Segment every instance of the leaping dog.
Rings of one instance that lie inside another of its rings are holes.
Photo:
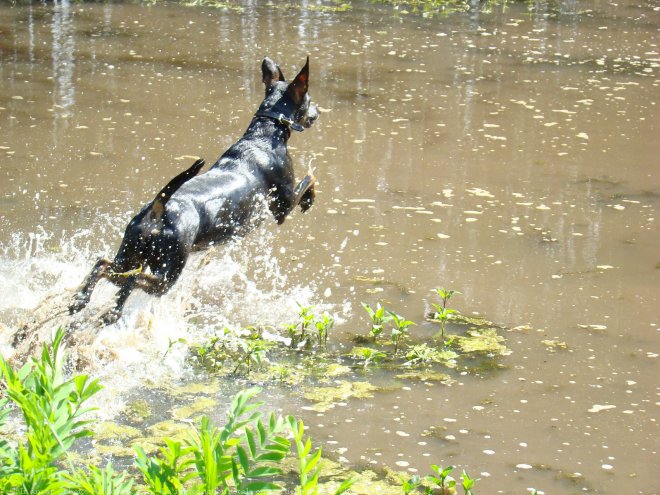
[[[299,204],[303,213],[312,206],[315,196],[315,178],[310,172],[296,185],[293,164],[287,150],[287,143],[292,131],[302,131],[312,125],[319,114],[308,93],[309,59],[292,82],[288,84],[278,65],[267,56],[262,63],[262,79],[265,86],[265,96],[244,135],[223,154],[208,171],[198,176],[205,160],[199,159],[187,170],[173,178],[128,224],[120,247],[113,261],[99,258],[68,309],[72,314],[81,310],[87,305],[98,281],[104,277],[119,287],[116,304],[103,318],[106,325],[117,321],[130,294],[136,287],[152,295],[161,296],[173,286],[181,274],[191,252],[201,250],[247,234],[263,220],[264,202],[278,223],[282,224],[289,213]]]

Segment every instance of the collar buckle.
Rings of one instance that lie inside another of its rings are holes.
[[[279,123],[285,126],[298,132],[302,132],[304,130],[303,126],[284,116],[284,114],[270,111],[261,111],[254,116],[259,117],[265,117],[270,118]]]

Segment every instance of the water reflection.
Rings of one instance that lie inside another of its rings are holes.
[[[53,17],[51,25],[52,39],[52,71],[54,84],[53,101],[56,118],[66,118],[71,115],[75,101],[76,88],[74,83],[75,57],[75,46],[73,16],[72,7],[69,0],[54,0],[53,5]]]

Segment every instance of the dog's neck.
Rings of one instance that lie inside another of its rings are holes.
[[[279,119],[279,114],[272,112],[257,112],[246,131],[245,135],[255,134],[261,136],[268,136],[286,145],[291,134],[292,125],[300,126],[285,118]]]

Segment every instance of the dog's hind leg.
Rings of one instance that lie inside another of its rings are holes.
[[[111,324],[117,321],[121,315],[125,304],[128,298],[134,289],[140,289],[150,295],[161,296],[165,294],[175,283],[179,277],[185,264],[185,257],[182,262],[176,263],[172,261],[170,265],[166,264],[167,268],[166,272],[153,274],[140,272],[127,275],[126,273],[115,273],[107,274],[106,277],[114,283],[121,286],[117,295],[115,307],[103,315],[102,319],[105,324]]]
[[[136,276],[131,276],[126,278],[117,295],[115,307],[105,313],[102,317],[103,323],[107,325],[114,323],[118,320],[121,315],[122,310],[129,296],[136,285]]]
[[[92,294],[98,282],[103,278],[120,287],[122,291],[125,290],[135,272],[140,272],[141,267],[131,271],[126,260],[116,257],[114,261],[102,258],[97,261],[90,273],[85,280],[83,285],[75,295],[73,303],[69,307],[69,313],[73,314],[78,312],[85,308],[89,302]],[[129,288],[128,293],[131,293]]]
[[[92,270],[86,279],[81,289],[76,294],[74,297],[74,301],[69,307],[69,313],[72,314],[79,312],[89,303],[93,290],[100,279],[107,276],[108,270],[112,270],[113,265],[112,261],[102,258],[97,261]]]

